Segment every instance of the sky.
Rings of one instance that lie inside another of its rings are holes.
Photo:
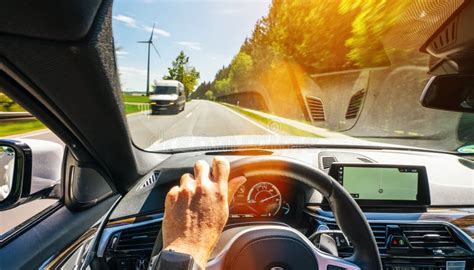
[[[161,56],[160,58],[152,49],[150,67],[150,81],[162,78],[173,61],[182,49],[190,58],[190,64],[196,67],[201,76],[200,82],[205,81],[212,81],[219,68],[230,63],[233,57],[238,51],[245,38],[250,36],[256,21],[267,13],[271,0],[199,0],[119,0],[114,2],[113,13],[113,27],[115,46],[120,48],[117,53],[117,58],[123,91],[144,91],[146,86],[147,45],[136,42],[149,39],[153,23],[156,23],[153,41]]]

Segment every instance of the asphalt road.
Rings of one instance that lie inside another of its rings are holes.
[[[185,110],[175,115],[152,115],[147,111],[128,116],[128,121],[134,143],[141,147],[145,148],[156,142],[183,136],[207,136],[212,137],[216,136],[237,135],[265,135],[274,134],[274,132],[268,128],[224,106],[217,103],[201,100],[194,100],[186,103]]]
[[[181,136],[208,136],[245,135],[264,135],[275,134],[272,130],[222,105],[212,102],[201,100],[193,100],[186,103],[185,110],[177,114],[152,115],[147,111],[132,114],[128,116],[128,123],[134,142],[139,146],[145,148],[153,143]],[[48,130],[40,130],[40,131],[23,134],[22,135],[10,136],[10,138],[46,140],[58,143],[64,145],[60,139],[55,134]]]

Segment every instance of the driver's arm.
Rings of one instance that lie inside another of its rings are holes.
[[[194,166],[194,175],[186,174],[181,177],[180,186],[175,186],[168,192],[165,203],[165,209],[163,225],[163,250],[176,252],[192,256],[199,269],[205,269],[209,257],[219,238],[228,218],[229,210],[228,206],[238,188],[247,180],[243,176],[228,180],[230,167],[228,160],[217,157],[213,159],[212,172],[208,164],[204,161],[198,161]],[[153,260],[152,268],[161,270],[159,254]],[[167,269],[183,269],[179,263],[171,268],[169,260],[166,265]]]

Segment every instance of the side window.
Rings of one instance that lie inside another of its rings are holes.
[[[0,237],[5,237],[19,229],[21,224],[24,224],[40,213],[53,206],[59,201],[58,195],[62,192],[57,192],[61,179],[61,168],[64,149],[64,143],[43,124],[28,112],[2,92],[0,92],[0,139],[16,140],[25,143],[31,148],[32,164],[32,174],[30,194],[38,194],[47,190],[53,190],[55,191],[44,195],[25,203],[6,210],[0,210]],[[15,152],[11,149],[7,147],[0,147],[0,201],[4,200],[12,189],[11,182]]]

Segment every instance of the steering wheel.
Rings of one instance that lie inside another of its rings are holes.
[[[320,170],[297,160],[282,157],[270,156],[259,156],[240,159],[231,163],[231,169],[230,178],[243,175],[247,177],[282,176],[301,182],[319,191],[328,201],[340,228],[353,245],[354,252],[351,257],[343,259],[325,253],[316,248],[305,236],[295,229],[281,225],[250,225],[232,228],[224,230],[214,251],[215,256],[209,261],[206,269],[218,270],[225,269],[255,269],[259,270],[288,269],[359,269],[378,270],[383,268],[375,239],[366,219],[358,205],[345,189],[331,177]]]

